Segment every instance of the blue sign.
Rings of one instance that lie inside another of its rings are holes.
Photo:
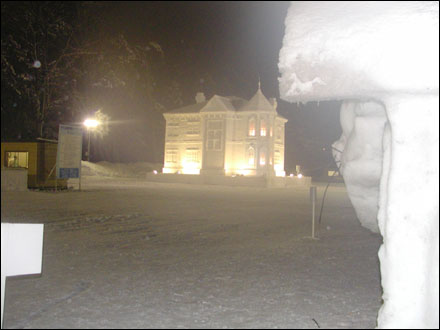
[[[58,147],[57,154],[57,178],[63,179],[74,178],[79,178],[80,176],[81,161],[82,155],[82,130],[81,126],[76,126],[60,125],[59,128]]]
[[[59,178],[63,179],[74,178],[79,178],[79,169],[77,168],[59,168]]]

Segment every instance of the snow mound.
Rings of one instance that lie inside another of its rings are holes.
[[[83,176],[97,176],[112,177],[135,178],[145,178],[146,174],[151,172],[155,170],[160,170],[163,164],[158,164],[146,162],[124,163],[112,163],[105,161],[100,162],[96,163],[92,163],[87,161],[82,161],[82,166],[81,170]]]

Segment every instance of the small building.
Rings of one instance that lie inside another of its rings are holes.
[[[235,96],[226,97],[215,95],[207,101],[203,93],[198,93],[196,97],[196,103],[164,113],[166,124],[166,130],[163,173],[201,174],[233,176],[237,175],[262,176],[284,176],[284,134],[286,119],[277,113],[277,103],[275,98],[267,99],[259,87],[256,93],[249,101]]]
[[[24,142],[1,142],[1,167],[2,171],[5,169],[26,169],[28,178],[27,181],[28,188],[51,188],[56,186],[59,188],[63,189],[67,188],[67,180],[63,179],[56,180],[56,173],[57,141],[39,140],[38,141]]]

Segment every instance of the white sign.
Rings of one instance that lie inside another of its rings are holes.
[[[78,126],[60,125],[59,128],[58,144],[57,157],[57,178],[65,179],[72,178],[79,178],[80,174],[82,153],[82,127]]]
[[[1,305],[1,323],[3,326],[3,317],[5,290],[5,281],[7,276],[11,276],[35,274],[41,273],[42,261],[43,239],[44,224],[19,224],[1,223],[1,292],[2,296]]]

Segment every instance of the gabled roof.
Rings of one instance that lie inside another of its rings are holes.
[[[276,112],[276,107],[270,103],[259,88],[254,96],[248,101],[239,97],[234,96],[222,97],[224,96],[215,95],[207,101],[190,105],[167,112],[163,114],[180,114],[195,113],[206,112],[245,111],[265,111]]]
[[[195,113],[199,113],[202,108],[209,102],[206,101],[204,102],[198,103],[190,105],[176,109],[163,113],[166,114],[176,114]]]
[[[217,111],[221,112],[226,111],[234,111],[236,110],[229,99],[225,97],[217,96],[219,95],[214,95],[208,102],[200,111],[201,112],[213,112],[211,111],[217,112]]]
[[[276,111],[273,105],[270,104],[270,103],[259,88],[256,93],[247,104],[246,104],[239,110],[242,111]]]
[[[228,96],[225,98],[229,99],[229,100],[235,109],[236,110],[238,110],[244,106],[248,101],[242,98],[234,96]]]

